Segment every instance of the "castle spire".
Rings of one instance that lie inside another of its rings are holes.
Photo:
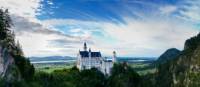
[[[91,52],[91,48],[89,48],[89,52]]]
[[[91,59],[92,55],[91,54],[91,48],[89,48],[89,69],[91,69],[91,61],[92,63]]]
[[[87,51],[87,45],[85,41],[84,43],[84,49],[83,47],[84,51]]]
[[[114,64],[116,61],[116,51],[113,51],[113,59],[112,60]]]

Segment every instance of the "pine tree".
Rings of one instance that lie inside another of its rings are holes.
[[[14,68],[20,72],[20,76],[24,79],[27,80],[31,80],[33,76],[35,71],[34,67],[26,57],[25,58],[20,44],[18,40],[16,43],[15,39],[15,35],[13,30],[12,32],[10,29],[12,26],[13,25],[10,17],[9,14],[8,10],[6,10],[0,9],[0,44],[3,48],[3,49],[5,48],[8,54],[12,56],[14,60],[14,64],[16,65],[11,65],[11,67],[16,67]],[[9,73],[13,73],[12,71]]]
[[[15,50],[16,49],[15,51],[15,55],[19,55],[24,56],[24,54],[22,50],[22,46],[20,45],[19,41],[17,41],[16,46]]]
[[[9,17],[9,13],[7,9],[5,11],[2,9],[0,9],[0,40],[3,40],[9,35],[10,31],[9,29],[11,26],[12,25],[10,15]]]

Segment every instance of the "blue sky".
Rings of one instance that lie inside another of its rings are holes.
[[[24,50],[26,56],[51,56],[55,55],[66,56],[76,56],[79,49],[82,50],[83,42],[87,42],[89,47],[90,47],[95,51],[101,51],[104,56],[112,56],[112,51],[117,51],[118,56],[140,56],[157,57],[169,48],[177,48],[182,50],[184,45],[184,41],[192,36],[196,35],[199,31],[200,27],[200,0],[21,0],[17,1],[11,0],[0,0],[2,2],[0,6],[4,8],[8,8],[11,14],[13,21],[15,25],[12,29],[16,32],[17,39],[20,41]]]
[[[43,5],[42,10],[44,11],[43,14],[38,16],[38,18],[42,20],[54,18],[69,19],[83,20],[96,21],[110,21],[114,19],[117,21],[122,22],[124,22],[123,17],[126,16],[134,18],[140,18],[140,15],[138,14],[143,14],[143,15],[147,14],[146,16],[150,15],[154,15],[157,14],[158,7],[164,5],[179,5],[180,1],[172,0],[166,1],[168,0],[129,0],[131,1],[125,0],[126,1],[120,0],[73,0],[61,1],[55,0],[51,0],[49,1],[45,1],[41,2]]]

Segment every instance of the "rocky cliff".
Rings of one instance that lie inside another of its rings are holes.
[[[10,82],[15,81],[20,79],[20,76],[18,75],[20,75],[15,65],[14,59],[11,55],[6,48],[3,48],[0,44],[0,75],[1,77],[7,79],[5,80]]]
[[[13,31],[10,30],[10,29],[12,26],[12,20],[10,18],[8,10],[6,10],[0,9],[0,78],[3,78],[6,82],[10,83],[11,82],[15,82],[16,80],[20,80],[21,76],[21,75],[25,74],[23,73],[24,71],[20,68],[26,69],[26,67],[24,66],[31,66],[31,65],[28,60],[27,64],[28,63],[29,64],[25,65],[27,63],[23,63],[25,62],[18,59],[22,59],[26,60],[21,49],[19,42],[16,43],[15,39],[15,35]]]
[[[189,39],[185,42],[185,46],[184,50],[180,53],[181,54],[172,60],[166,63],[162,64],[158,67],[157,83],[159,86],[160,87],[200,87],[200,34],[198,34],[198,35]]]

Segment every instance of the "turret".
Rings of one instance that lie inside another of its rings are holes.
[[[114,64],[116,61],[116,51],[113,51],[113,57],[112,60]]]
[[[85,50],[83,51],[87,51],[87,45],[85,41],[84,45],[83,49]]]
[[[89,56],[88,54],[89,58],[89,69],[91,69],[91,48],[89,48]]]
[[[91,57],[91,48],[89,48],[89,57]]]

